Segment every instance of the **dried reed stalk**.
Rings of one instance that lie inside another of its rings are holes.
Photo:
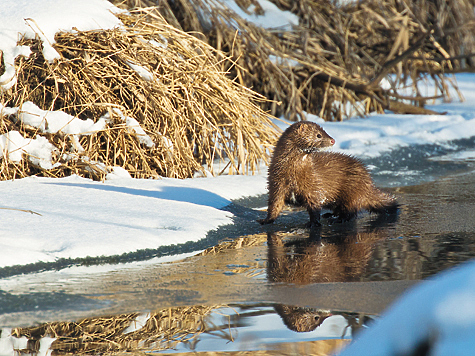
[[[61,133],[45,135],[56,148],[54,163],[61,163],[57,168],[47,170],[36,167],[26,159],[18,166],[2,158],[0,179],[8,179],[35,174],[47,176],[62,177],[73,173],[101,180],[113,166],[124,167],[133,177],[142,178],[162,176],[180,178],[192,177],[198,171],[205,172],[205,168],[215,175],[214,164],[215,159],[229,160],[229,173],[249,173],[257,171],[259,161],[267,162],[269,153],[278,133],[268,116],[255,104],[266,99],[230,80],[221,69],[221,62],[230,61],[207,44],[167,24],[159,18],[146,21],[144,13],[140,15],[121,16],[125,29],[57,34],[55,48],[61,55],[61,59],[52,63],[46,62],[41,54],[39,41],[23,40],[20,44],[29,45],[34,53],[30,57],[17,59],[18,83],[11,91],[2,93],[1,103],[18,108],[26,101],[32,101],[44,110],[60,110],[82,119],[90,118],[96,121],[108,112],[110,119],[106,129],[79,137],[79,143],[83,150],[78,150],[78,144],[73,137]],[[42,134],[8,117],[1,117],[1,134],[13,128],[29,138]],[[154,147],[148,147],[124,122],[117,109],[124,115],[135,119],[153,142]],[[140,68],[146,74],[139,74]]]

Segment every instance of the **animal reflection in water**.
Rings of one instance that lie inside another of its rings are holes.
[[[290,330],[298,332],[307,332],[312,331],[322,324],[325,319],[332,315],[330,311],[294,306],[279,304],[274,307],[275,310],[279,315],[282,319],[284,323]]]
[[[268,232],[268,257],[267,278],[273,282],[303,285],[314,283],[359,281],[364,272],[372,255],[374,242],[388,238],[388,229],[384,228],[370,229],[360,232],[351,229],[333,234],[331,239],[318,236],[284,241],[279,233]],[[306,332],[314,330],[333,314],[329,311],[293,306],[279,305],[274,308],[289,329],[299,332]],[[364,324],[370,319],[366,316],[349,313],[338,313],[346,318],[354,334]]]

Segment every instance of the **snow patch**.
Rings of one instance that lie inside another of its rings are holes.
[[[254,7],[249,7],[247,12],[241,9],[234,0],[221,0],[221,3],[234,12],[243,19],[255,25],[266,29],[277,28],[284,30],[285,29],[290,30],[293,26],[297,26],[299,23],[299,17],[291,12],[281,10],[273,3],[267,0],[257,0],[264,13],[263,15],[259,15],[255,14]]]
[[[123,334],[126,334],[134,332],[139,330],[144,327],[149,319],[150,319],[151,315],[150,313],[141,313],[143,314],[139,314],[123,332]]]
[[[24,103],[18,113],[18,119],[23,123],[38,128],[41,132],[54,134],[60,131],[65,134],[78,135],[87,135],[105,129],[107,122],[102,118],[95,123],[90,119],[83,120],[72,116],[61,111],[49,111],[40,109],[32,102],[29,101]]]
[[[38,136],[34,139],[25,138],[17,131],[12,130],[0,136],[0,147],[3,157],[13,162],[18,163],[23,159],[23,155],[26,154],[31,162],[45,169],[51,169],[57,166],[59,164],[52,164],[52,155],[56,148],[45,138],[41,136]]]
[[[17,355],[17,350],[26,349],[27,347],[28,339],[24,336],[20,338],[17,338],[11,335],[11,328],[2,328],[0,338],[0,355],[13,356]]]
[[[142,66],[129,61],[127,61],[127,65],[132,69],[142,78],[147,81],[152,81],[154,78],[153,74],[152,74],[149,70]]]
[[[113,112],[124,122],[130,132],[134,134],[140,142],[150,148],[156,146],[152,139],[148,136],[140,125],[140,123],[135,119],[131,117],[124,115],[122,111],[116,108],[112,108]],[[106,113],[101,119],[103,119],[107,122],[109,122],[111,118],[110,113]]]

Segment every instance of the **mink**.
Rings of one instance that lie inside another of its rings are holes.
[[[267,217],[258,221],[262,224],[268,224],[273,223],[280,213],[286,203],[305,207],[309,213],[310,219],[309,226],[320,226],[320,214],[322,209],[330,209],[338,220],[346,221],[355,217],[360,210],[379,213],[388,213],[396,211],[398,205],[395,197],[376,188],[368,171],[361,161],[352,156],[334,152],[325,152],[326,149],[334,145],[335,140],[326,133],[322,127],[315,123],[306,121],[301,121],[290,126],[286,129],[277,142],[268,172],[268,192],[269,190]]]

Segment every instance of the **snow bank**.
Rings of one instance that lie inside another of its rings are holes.
[[[407,293],[386,312],[367,330],[361,333],[351,345],[340,354],[340,356],[370,356],[411,355],[422,342],[428,341],[431,347],[429,354],[434,356],[451,355],[472,355],[475,348],[475,263],[472,261],[435,276],[434,278],[424,281]]]
[[[394,148],[416,145],[440,143],[462,138],[467,138],[475,136],[475,114],[465,115],[407,115],[388,114],[384,115],[372,115],[366,118],[357,118],[342,122],[330,122],[322,124],[327,132],[337,140],[333,149],[362,157],[375,157]],[[321,123],[320,119],[312,116],[309,120]]]
[[[247,195],[254,195],[265,191],[266,180],[264,176],[224,176],[216,178],[178,180],[174,179],[144,180],[117,177],[104,183],[96,182],[75,176],[62,179],[55,179],[31,177],[19,180],[0,182],[1,208],[32,210],[39,215],[16,210],[0,209],[0,218],[2,222],[0,228],[0,267],[42,261],[49,262],[59,258],[113,255],[149,248],[200,240],[205,237],[208,231],[232,222],[230,213],[220,209],[229,204],[231,199]]]

